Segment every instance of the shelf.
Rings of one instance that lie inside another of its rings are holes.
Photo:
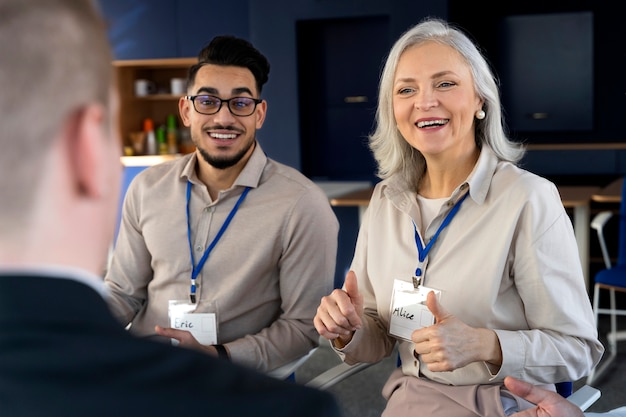
[[[124,145],[131,146],[130,133],[142,131],[144,119],[149,118],[153,120],[155,129],[162,125],[165,125],[169,114],[173,114],[177,117],[178,127],[183,129],[178,110],[178,101],[182,95],[170,95],[170,83],[172,78],[187,78],[187,74],[190,67],[197,62],[197,58],[174,58],[170,59],[118,60],[112,63],[116,74],[120,97],[120,132]],[[152,81],[156,87],[156,94],[138,97],[134,93],[134,82],[138,79],[146,79]]]
[[[120,160],[125,167],[135,167],[137,166],[142,167],[155,165],[164,162],[175,159],[181,156],[179,153],[174,155],[151,155],[133,156],[121,157]]]
[[[160,101],[167,100],[172,101],[172,100],[177,102],[181,96],[182,95],[162,94],[153,94],[149,95],[140,97],[135,96],[132,98],[136,101]]]
[[[183,68],[187,69],[198,61],[196,58],[167,58],[165,59],[153,59],[131,60],[117,60],[113,62],[113,65],[118,68],[147,69],[156,69],[177,68],[175,69]]]
[[[550,151],[575,150],[579,151],[588,150],[621,150],[626,149],[626,143],[617,142],[613,143],[574,143],[552,144],[530,144],[526,146],[527,149],[533,151]]]

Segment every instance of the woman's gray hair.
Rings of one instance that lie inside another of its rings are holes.
[[[394,78],[398,62],[404,51],[413,46],[430,41],[447,45],[457,50],[467,63],[472,73],[475,89],[478,95],[484,102],[483,109],[487,116],[481,120],[475,119],[475,140],[479,148],[486,146],[492,149],[499,159],[516,163],[523,157],[524,149],[522,145],[509,139],[505,130],[497,82],[486,60],[476,46],[462,31],[439,19],[428,18],[405,32],[396,42],[390,51],[380,78],[378,105],[376,116],[376,129],[370,136],[370,146],[378,165],[378,176],[383,179],[399,173],[411,187],[417,188],[425,169],[425,160],[421,153],[406,142],[397,128],[392,104]]]

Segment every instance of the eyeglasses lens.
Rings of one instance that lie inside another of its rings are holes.
[[[205,95],[200,95],[193,98],[193,103],[196,110],[200,113],[209,115],[217,113],[221,108],[222,104],[227,104],[231,113],[237,116],[249,116],[254,112],[257,103],[254,99],[246,97],[234,97],[227,100],[223,100],[213,96]]]

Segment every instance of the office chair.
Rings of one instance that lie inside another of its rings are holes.
[[[102,274],[104,276],[110,267],[117,238],[121,222],[123,203],[124,198],[127,190],[134,177],[150,165],[137,162],[138,165],[128,165],[124,164],[124,168],[120,193],[120,197],[118,202],[117,221],[115,227],[114,236],[110,245],[104,270]],[[139,158],[134,158],[140,160]]]
[[[295,382],[295,373],[300,366],[305,363],[318,348],[313,348],[305,355],[293,361],[267,372],[268,375],[278,379],[287,380]]]
[[[591,228],[596,230],[606,268],[598,272],[594,278],[593,309],[597,326],[599,314],[610,315],[610,322],[611,330],[607,335],[608,347],[607,351],[609,355],[589,374],[586,383],[591,384],[607,370],[617,356],[617,341],[626,339],[626,331],[617,331],[617,316],[626,315],[626,310],[616,309],[615,291],[626,292],[626,180],[622,188],[622,195],[619,212],[617,263],[613,265],[610,258],[604,234],[604,230],[607,223],[613,216],[613,212],[605,211],[598,213],[591,222]],[[600,308],[600,290],[609,290],[609,308]]]

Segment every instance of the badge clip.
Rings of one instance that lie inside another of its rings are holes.
[[[191,282],[190,295],[190,300],[192,304],[195,304],[196,302],[196,280],[192,278]]]
[[[422,283],[422,277],[413,276],[412,279],[413,286],[415,290],[418,290],[420,286]]]

